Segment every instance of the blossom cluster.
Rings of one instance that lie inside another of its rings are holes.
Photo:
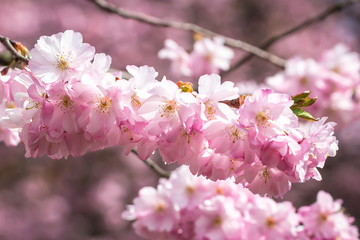
[[[3,105],[7,107],[2,120],[10,122],[19,133],[26,150],[26,157],[35,157],[46,155],[54,159],[82,155],[89,150],[94,151],[117,145],[124,146],[126,153],[136,148],[140,158],[146,160],[157,148],[165,163],[174,163],[189,165],[192,173],[202,175],[213,180],[232,178],[255,193],[277,197],[282,196],[290,189],[292,182],[303,182],[310,179],[322,180],[317,168],[323,167],[327,157],[336,155],[337,141],[333,134],[335,123],[325,123],[326,118],[303,125],[290,108],[294,103],[290,95],[276,93],[269,89],[260,89],[247,96],[239,96],[239,89],[231,82],[222,82],[217,74],[200,76],[197,92],[193,91],[191,84],[182,82],[175,83],[163,77],[161,81],[156,80],[158,73],[151,67],[128,66],[127,71],[133,76],[128,80],[122,79],[121,73],[109,73],[111,58],[103,54],[95,54],[95,48],[83,42],[81,34],[69,30],[49,37],[43,35],[30,53],[31,57],[28,69],[11,71],[10,77],[2,78],[1,85],[4,92],[2,99]]]
[[[358,103],[360,100],[360,57],[358,53],[350,51],[346,45],[339,43],[332,49],[325,51],[318,61],[310,58],[306,59],[295,57],[287,61],[284,71],[266,79],[266,83],[276,91],[294,94],[300,91],[310,90],[322,100],[312,107],[314,112],[325,114],[337,122],[341,125],[346,124],[359,117],[360,107]]]
[[[168,39],[165,42],[165,48],[161,49],[158,54],[158,57],[162,59],[167,59],[171,60],[171,68],[174,73],[179,76],[190,76],[198,79],[201,75],[213,73],[219,73],[220,70],[228,70],[230,66],[230,62],[234,55],[233,49],[224,46],[224,40],[220,37],[214,37],[213,39],[202,37],[194,42],[193,50],[189,53],[182,47],[178,45],[175,41]]]
[[[161,179],[157,188],[145,187],[140,190],[138,196],[123,214],[123,218],[130,220],[135,220],[133,227],[137,234],[147,239],[205,239],[209,240],[228,239],[234,240],[239,239],[268,239],[289,240],[293,239],[310,240],[340,239],[353,240],[358,239],[358,229],[351,223],[355,220],[344,213],[341,200],[334,200],[327,192],[319,191],[316,202],[309,206],[303,206],[299,208],[298,213],[290,202],[276,202],[270,198],[252,194],[241,186],[235,184],[229,180],[212,182],[202,177],[193,176],[187,167],[183,166],[175,170],[169,179]]]

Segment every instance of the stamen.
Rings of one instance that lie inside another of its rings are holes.
[[[100,99],[99,100],[97,103],[98,110],[103,113],[108,113],[110,111],[111,105],[112,100],[108,97],[104,97]]]
[[[131,103],[132,107],[133,107],[138,110],[141,106],[142,104],[139,99],[139,98],[136,94],[135,92],[131,97]]]
[[[72,109],[74,101],[67,95],[64,95],[64,96],[60,98],[60,100],[57,105],[63,112],[66,112],[70,110],[71,109]]]
[[[242,132],[241,130],[234,126],[232,126],[227,128],[226,127],[226,132],[231,141],[234,143],[239,140],[244,140],[245,136],[246,138],[246,133]]]
[[[232,164],[231,170],[234,171],[235,167],[235,162],[236,164],[237,159],[231,158],[230,161]]]
[[[8,102],[6,107],[10,109],[16,108],[16,104],[15,106],[14,102]]]
[[[130,140],[134,140],[133,139],[132,133],[130,129],[123,125],[122,125],[120,129],[121,133],[124,134],[128,132],[129,132],[130,136]]]
[[[205,114],[208,119],[211,120],[214,118],[214,114],[215,114],[218,108],[217,107],[214,103],[214,102],[207,101],[204,103],[205,107]]]
[[[175,117],[176,115],[176,111],[177,111],[179,107],[177,105],[175,101],[169,100],[165,105],[161,106],[160,107],[161,117],[168,117],[166,118]]]
[[[183,137],[187,137],[187,142],[189,145],[191,138],[191,136],[195,136],[195,132],[192,132],[192,131],[189,133],[188,134],[184,128],[182,128],[182,131],[181,136]]]
[[[259,175],[261,179],[265,179],[265,185],[267,182],[267,180],[271,178],[271,175],[269,170],[267,169],[269,168],[265,168],[263,172],[261,173],[259,173]]]
[[[35,108],[39,108],[40,103],[39,105],[39,103],[34,101],[35,100],[29,99],[29,105],[31,106],[27,107],[26,106],[26,110],[29,110]]]
[[[271,126],[271,121],[270,123],[271,118],[268,116],[268,112],[266,111],[261,111],[263,112],[259,112],[256,116],[257,126],[260,127],[266,128],[270,126]]]
[[[56,68],[62,71],[64,71],[70,68],[71,59],[68,55],[67,57],[64,53],[62,53],[58,55],[57,64]]]

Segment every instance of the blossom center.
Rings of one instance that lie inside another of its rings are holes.
[[[8,102],[6,106],[9,110],[10,109],[16,108],[16,104],[15,106],[14,102]]]
[[[27,107],[26,106],[26,110],[29,110],[35,108],[39,108],[40,103],[33,101],[35,100],[29,99],[29,103]]]
[[[131,103],[132,107],[136,108],[134,109],[139,109],[141,106],[142,105],[140,101],[138,96],[137,96],[135,92],[131,97]]]
[[[301,78],[300,79],[300,84],[304,86],[306,86],[307,85],[309,81],[307,77],[305,76]]]
[[[231,170],[234,171],[235,167],[235,166],[237,159],[231,158],[230,161],[232,164]]]
[[[232,126],[226,129],[228,136],[233,143],[234,143],[239,140],[243,140],[245,137],[247,135],[240,130],[234,126]]]
[[[266,221],[266,225],[271,229],[273,229],[276,223],[275,219],[272,217],[268,217]]]
[[[216,192],[218,195],[224,195],[224,189],[222,187],[218,186],[217,185]]]
[[[259,112],[256,116],[256,118],[257,126],[265,128],[269,127],[271,125],[270,120],[271,120],[270,116],[269,116],[267,111],[261,111],[263,112]]]
[[[61,97],[60,102],[59,101],[58,105],[61,109],[63,111],[67,111],[67,110],[72,108],[73,106],[74,101],[67,95],[63,95],[65,96]]]
[[[64,71],[70,68],[69,62],[70,63],[69,59],[62,54],[62,56],[61,54],[57,60],[57,67],[56,65],[57,69],[58,69],[62,71]]]
[[[205,57],[206,61],[211,62],[213,61],[213,55],[209,53],[205,55]]]
[[[194,193],[195,189],[193,186],[187,186],[186,188],[186,192],[190,195],[192,195]]]
[[[208,119],[211,120],[214,118],[214,114],[216,113],[217,109],[217,107],[214,102],[208,101],[207,101],[204,103],[205,107],[205,114]]]
[[[271,178],[271,175],[269,170],[267,169],[269,168],[265,168],[261,173],[259,173],[260,178],[263,179],[264,179],[265,185],[267,182],[267,180]]]
[[[164,212],[166,209],[166,204],[163,202],[161,202],[157,204],[155,211],[158,213]]]
[[[328,218],[328,215],[325,213],[321,213],[319,219],[320,217],[321,222],[326,222]]]
[[[174,117],[176,114],[176,112],[178,109],[179,108],[175,101],[170,100],[168,101],[167,101],[165,105],[161,106],[161,117],[165,117],[164,116],[168,118],[170,117]]]
[[[108,113],[111,107],[111,104],[112,100],[108,97],[104,97],[100,99],[99,100],[97,103],[98,108],[100,111],[100,112],[104,113]]]
[[[191,131],[189,134],[183,127],[182,130],[181,136],[183,137],[187,137],[187,142],[189,145],[191,138],[191,136],[195,136],[195,132]]]
[[[216,216],[213,221],[214,222],[214,226],[217,227],[221,226],[221,225],[223,221],[221,217],[220,216]]]
[[[120,130],[122,134],[129,133],[130,139],[131,141],[134,140],[131,130],[127,127],[123,125],[121,125]]]

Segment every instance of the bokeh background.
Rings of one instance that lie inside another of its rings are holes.
[[[55,160],[44,157],[40,159],[24,159],[25,151],[23,145],[9,148],[0,142],[0,239],[23,240],[61,239],[74,240],[82,239],[101,240],[124,239],[140,239],[131,231],[131,224],[121,219],[121,213],[136,195],[140,188],[147,185],[153,186],[157,184],[158,176],[134,155],[125,156],[120,147],[87,154],[83,157]],[[175,81],[180,81],[170,71],[170,62],[157,58],[157,52],[162,48],[165,39],[171,38],[189,50],[193,43],[193,37],[190,33],[178,30],[155,27],[109,14],[102,11],[89,0],[0,0],[0,34],[21,42],[31,50],[39,36],[52,34],[71,29],[82,33],[84,41],[94,46],[98,52],[104,52],[112,57],[112,68],[121,70],[130,64],[139,65],[151,65],[159,72],[160,78],[164,75]],[[165,19],[192,22],[219,33],[257,45],[272,35],[283,31],[316,14],[338,1],[330,0],[271,0],[142,0],[112,0],[111,2],[126,9],[145,13]],[[337,198],[342,198],[347,212],[356,218],[357,226],[360,222],[360,141],[344,141],[340,140],[340,150],[336,158],[328,159],[324,169],[320,170],[323,177],[321,182],[311,181],[301,184],[295,184],[290,192],[286,194],[283,200],[291,200],[296,207],[314,202],[317,193],[321,188]],[[279,41],[269,51],[286,59],[296,56],[319,58],[324,50],[331,48],[338,42],[346,43],[353,51],[360,52],[360,4],[357,4],[320,22]],[[254,58],[249,62],[223,79],[238,82],[255,81],[259,83],[263,82],[265,77],[275,74],[279,69],[265,61]],[[234,62],[245,53],[237,49]],[[360,131],[347,133],[355,136],[360,135]],[[339,132],[339,136],[347,135]]]

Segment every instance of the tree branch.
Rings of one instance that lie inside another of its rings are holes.
[[[252,54],[268,61],[278,66],[284,68],[285,60],[270,53],[248,43],[221,35],[192,23],[172,21],[165,20],[144,14],[130,11],[120,8],[110,4],[104,0],[89,0],[102,9],[106,11],[120,16],[127,19],[131,19],[148,24],[162,27],[179,29],[196,33],[199,33],[207,37],[219,36],[223,38],[226,45],[232,47],[241,49]]]
[[[19,61],[24,63],[27,64],[28,64],[29,59],[25,57],[18,53],[18,52],[14,47],[14,46],[17,42],[1,35],[0,36],[0,41],[3,45],[12,55],[15,61]]]
[[[159,166],[153,161],[150,158],[144,161],[146,165],[147,165],[153,170],[161,177],[165,178],[169,178],[170,176],[170,172],[167,171],[163,169]],[[134,154],[138,156],[138,154],[136,150],[131,150]]]
[[[323,20],[329,16],[334,13],[339,12],[348,7],[352,5],[360,2],[360,0],[349,0],[343,2],[337,3],[331,6],[319,13],[319,14],[309,18],[297,25],[285,31],[275,35],[264,41],[260,46],[261,49],[267,49],[271,46],[276,42],[286,37],[307,27]],[[248,61],[254,56],[251,52],[237,62],[228,70],[223,72],[221,75],[224,76],[229,73],[241,66]]]

